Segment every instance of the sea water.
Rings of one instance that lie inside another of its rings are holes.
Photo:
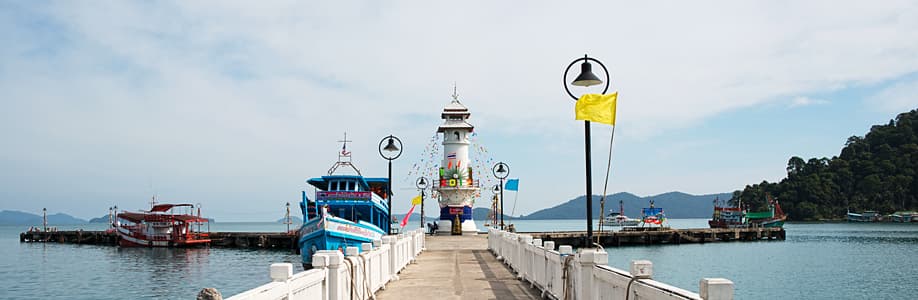
[[[733,280],[737,299],[904,299],[918,295],[918,224],[864,223],[832,223],[822,224],[788,223],[786,241],[770,241],[615,247],[606,248],[611,266],[626,270],[631,260],[644,259],[654,262],[654,280],[697,292],[699,279],[706,277],[720,277]],[[191,299],[204,287],[215,287],[226,297],[271,281],[267,269],[272,262],[291,262],[297,272],[302,270],[299,255],[283,250],[246,250],[217,248],[179,249],[123,248],[118,247],[47,243],[20,243],[17,236],[29,226],[0,226],[0,295],[0,299]],[[584,230],[585,220],[515,220],[514,225],[518,231],[565,231]],[[211,231],[240,231],[279,232],[286,230],[286,225],[274,223],[213,223]],[[678,228],[706,228],[706,219],[669,219],[670,226]],[[103,230],[105,224],[93,224],[59,229]]]
[[[696,244],[606,247],[610,266],[627,271],[632,260],[649,260],[653,262],[653,279],[688,290],[698,292],[699,281],[703,278],[726,278],[734,282],[736,299],[915,299],[918,295],[918,223],[787,223],[785,241],[725,242]],[[586,230],[586,220],[558,220],[546,221],[518,220],[514,225],[518,231],[555,231]],[[707,219],[669,219],[669,226],[676,228],[707,228]]]

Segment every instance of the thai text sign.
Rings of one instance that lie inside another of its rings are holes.
[[[371,200],[371,192],[367,191],[317,191],[316,196],[317,200]]]

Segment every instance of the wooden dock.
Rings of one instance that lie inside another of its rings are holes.
[[[665,244],[707,243],[712,242],[743,241],[774,240],[785,240],[785,232],[783,228],[760,228],[713,228],[685,229],[651,228],[647,230],[630,230],[594,232],[594,238],[598,238],[600,244],[605,247],[614,246]],[[522,233],[530,235],[535,239],[540,239],[544,241],[553,241],[559,245],[570,245],[577,248],[586,246],[586,232],[528,232]]]
[[[283,232],[210,232],[211,247],[251,249],[272,249],[298,251],[296,235]],[[20,233],[20,242],[37,242],[117,246],[119,237],[114,232],[96,231],[70,230],[72,231],[32,231]]]

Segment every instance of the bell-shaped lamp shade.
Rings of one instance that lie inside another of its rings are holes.
[[[593,74],[591,65],[587,60],[581,64],[581,72],[575,80],[570,84],[577,86],[589,87],[590,86],[601,84],[603,82],[594,74]]]
[[[394,139],[390,137],[387,144],[383,149],[383,150],[391,152],[399,151],[399,149],[395,144]]]
[[[422,178],[421,178],[418,183],[418,184],[422,186],[426,186],[427,184],[426,179]]]
[[[506,171],[503,164],[499,164],[497,169],[496,172],[497,173],[501,174],[506,172]]]

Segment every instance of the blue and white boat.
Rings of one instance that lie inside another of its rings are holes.
[[[388,232],[391,225],[386,198],[389,179],[363,177],[358,169],[352,165],[345,144],[335,165],[328,171],[328,175],[310,179],[306,182],[316,188],[314,201],[307,198],[306,191],[302,192],[302,200],[300,204],[305,222],[299,230],[298,244],[305,269],[311,268],[313,254],[320,250],[338,250],[343,252],[346,247],[352,246],[360,248],[360,244],[380,240]],[[341,167],[348,167],[353,170],[352,174],[338,174]]]

